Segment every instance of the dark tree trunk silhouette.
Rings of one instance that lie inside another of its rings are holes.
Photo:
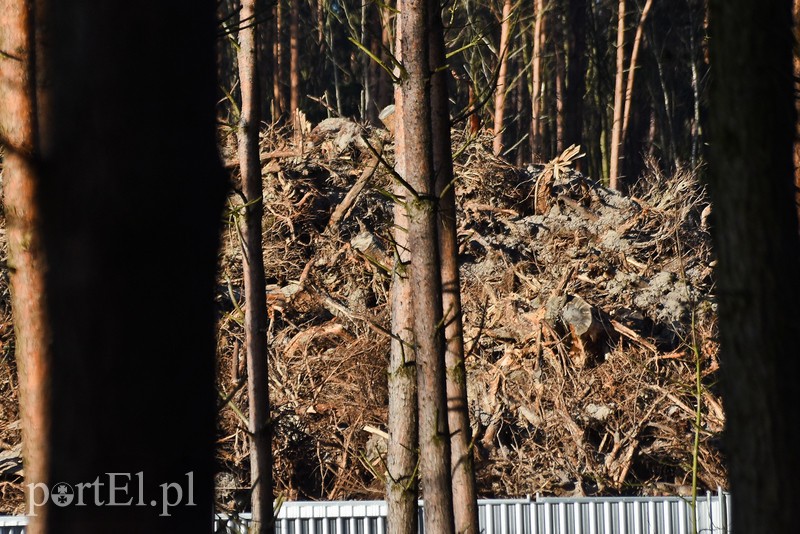
[[[583,100],[586,87],[587,54],[586,39],[586,24],[587,4],[586,0],[568,0],[567,11],[568,23],[565,29],[565,36],[568,48],[568,55],[566,79],[566,89],[564,97],[565,118],[564,129],[564,146],[583,145]],[[582,158],[575,162],[577,170],[583,170],[584,162]]]
[[[450,463],[451,459],[445,386],[444,329],[442,322],[441,282],[437,232],[437,203],[435,193],[431,124],[430,92],[429,87],[431,73],[428,54],[428,11],[439,8],[439,3],[427,0],[404,0],[400,15],[402,28],[402,59],[405,71],[401,84],[403,105],[401,118],[404,131],[405,179],[413,190],[408,192],[405,205],[408,212],[408,233],[411,262],[410,280],[413,297],[412,309],[414,317],[414,345],[416,350],[418,393],[418,416],[420,451],[420,472],[425,504],[425,530],[432,533],[453,534],[454,530]]]
[[[246,206],[241,227],[243,242],[243,263],[245,302],[245,339],[248,379],[251,492],[253,531],[259,533],[268,533],[274,531],[273,508],[271,427],[269,390],[268,351],[266,333],[268,323],[262,237],[263,193],[259,150],[260,96],[257,68],[258,63],[257,26],[254,21],[257,14],[257,0],[242,0],[240,14],[241,20],[248,22],[239,30],[238,66],[242,101],[238,133],[238,142],[240,171]]]
[[[46,264],[33,265],[41,271],[48,339],[29,339],[30,343],[49,344],[50,366],[34,382],[28,378],[28,397],[42,395],[49,417],[36,446],[44,445],[45,459],[25,467],[29,477],[65,482],[76,488],[99,478],[101,499],[109,503],[109,472],[123,474],[114,481],[128,488],[127,496],[116,493],[117,500],[138,502],[138,486],[141,479],[145,506],[47,506],[47,515],[36,517],[28,532],[208,532],[212,521],[215,396],[214,391],[214,274],[218,249],[218,225],[226,184],[216,151],[214,130],[215,81],[215,2],[116,2],[89,9],[82,1],[41,1],[21,4],[35,20],[37,53],[29,72],[43,82],[34,94],[33,152],[16,151],[30,172],[18,176],[22,193],[39,212],[39,243]],[[155,303],[171,303],[163,310],[173,314],[169,327],[142,332]],[[25,109],[4,100],[3,115],[12,117]],[[36,213],[11,214],[20,228]],[[141,98],[159,82],[158,98]],[[44,328],[26,335],[47,336]],[[170,117],[154,126],[153,117]]]
[[[280,117],[289,110],[290,102],[290,97],[287,93],[288,84],[286,84],[287,70],[286,46],[284,42],[285,14],[284,0],[275,0],[273,10],[274,29],[273,36],[273,85],[272,89],[273,93],[273,121]]]
[[[712,85],[710,185],[716,218],[715,234],[719,264],[717,268],[721,342],[726,415],[726,448],[730,466],[731,489],[739,503],[748,503],[733,508],[733,522],[737,532],[758,533],[790,532],[797,528],[796,510],[800,509],[800,497],[795,488],[800,472],[800,457],[797,453],[800,431],[794,410],[800,364],[797,358],[796,324],[800,323],[800,244],[797,233],[798,223],[794,202],[792,149],[796,116],[793,95],[792,63],[791,0],[764,3],[756,0],[718,0],[711,2],[711,51]]]

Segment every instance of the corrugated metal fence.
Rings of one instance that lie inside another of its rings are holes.
[[[538,497],[534,499],[495,499],[479,501],[480,531],[485,534],[689,534],[693,533],[691,500],[678,497],[631,497],[563,498]],[[282,505],[277,519],[276,530],[278,534],[386,534],[386,503],[382,501],[340,501],[336,502],[287,502]],[[730,494],[720,491],[716,493],[708,493],[697,499],[697,532],[705,534],[730,534]],[[237,534],[247,532],[248,513],[238,517],[218,516],[215,522],[215,532]],[[20,517],[0,518],[0,534],[22,534],[27,521]],[[422,515],[424,511],[420,508],[420,533],[422,534]]]

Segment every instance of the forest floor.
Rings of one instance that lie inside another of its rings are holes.
[[[698,374],[702,383],[697,476],[701,490],[728,486],[719,442],[725,416],[715,384],[719,366],[713,286],[713,256],[703,214],[709,203],[693,169],[662,174],[655,164],[626,197],[574,172],[576,151],[550,162],[521,169],[493,156],[489,134],[470,139],[454,131],[461,276],[470,403],[479,490],[482,498],[529,495],[686,494],[692,482]],[[300,117],[292,128],[265,131],[261,141],[265,200],[264,253],[268,286],[271,397],[273,406],[276,489],[287,499],[382,499],[386,444],[389,282],[393,259],[390,172],[393,150],[389,133],[331,118],[313,127]],[[244,351],[241,250],[236,223],[243,209],[239,194],[230,196],[223,233],[217,301],[219,316],[217,387],[219,391],[217,499],[221,510],[235,511],[247,508],[248,442],[243,423],[247,410]],[[20,440],[7,275],[0,279],[0,514],[22,511]],[[235,162],[235,138],[229,131],[220,133],[223,158]]]

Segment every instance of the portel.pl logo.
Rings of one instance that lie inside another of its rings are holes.
[[[29,509],[27,514],[35,517],[37,508],[50,502],[59,507],[78,506],[110,506],[114,507],[131,506],[148,506],[158,511],[160,516],[169,517],[171,508],[178,506],[196,506],[194,499],[194,472],[187,472],[185,484],[178,482],[166,482],[157,486],[161,491],[151,492],[150,499],[145,498],[144,472],[132,473],[105,473],[102,477],[98,476],[94,481],[71,484],[62,481],[49,486],[43,483],[27,483]]]

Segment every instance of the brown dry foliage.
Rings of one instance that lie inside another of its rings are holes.
[[[699,475],[701,488],[726,487],[726,474],[718,443],[725,419],[716,388],[718,357],[710,239],[700,220],[707,201],[693,169],[663,175],[654,163],[629,197],[620,196],[567,169],[548,175],[546,165],[519,169],[491,154],[491,132],[470,140],[457,130],[454,134],[464,315],[470,400],[480,496],[683,493],[690,480],[695,402],[693,392],[692,317],[704,381]],[[267,129],[261,136],[265,202],[264,251],[268,287],[271,397],[273,405],[276,490],[289,499],[339,499],[382,498],[385,417],[389,275],[392,264],[390,174],[381,164],[351,210],[333,230],[325,230],[331,214],[374,157],[368,143],[391,165],[393,149],[387,135],[336,118],[313,129],[299,117],[293,129]],[[244,380],[240,238],[235,225],[242,200],[232,192],[220,255],[218,359],[218,503],[229,511],[247,509],[248,439],[239,414],[247,414]],[[0,453],[13,457],[20,441],[7,276],[0,278]],[[22,512],[21,477],[0,463],[0,513]],[[571,323],[569,309],[591,309],[591,327],[586,333]],[[235,153],[230,136],[220,133],[223,158]]]

